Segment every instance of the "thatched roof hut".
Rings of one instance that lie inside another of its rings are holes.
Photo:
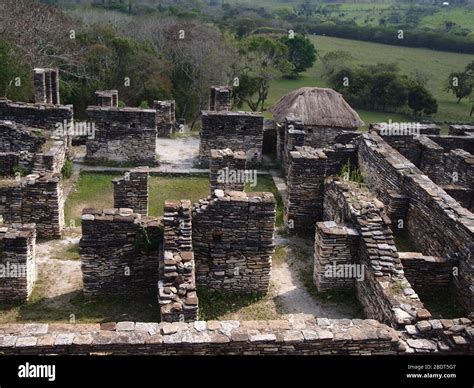
[[[341,94],[332,89],[327,88],[309,87],[304,87],[289,93],[280,99],[270,110],[273,114],[275,121],[283,123],[287,117],[296,117],[302,119],[305,126],[323,127],[330,128],[349,129],[353,130],[362,127],[364,123],[357,114],[343,98]]]

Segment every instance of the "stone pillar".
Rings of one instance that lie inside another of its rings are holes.
[[[52,104],[57,105],[61,104],[60,103],[60,92],[59,87],[60,89],[59,76],[59,69],[55,69],[51,71],[51,88],[52,100]]]
[[[114,190],[114,208],[131,208],[134,212],[145,216],[148,215],[149,172],[148,167],[143,167],[139,168],[133,169],[126,173],[124,178],[113,180]]]
[[[239,191],[244,191],[246,178],[246,156],[244,151],[238,151],[234,152],[230,149],[218,150],[213,149],[211,152],[210,165],[209,169],[210,187],[211,193],[216,189]]]
[[[175,121],[175,103],[173,100],[163,101],[157,101],[159,100],[153,102],[153,109],[156,109],[156,120],[158,133],[158,137],[163,138],[170,138],[172,134]]]
[[[212,86],[210,90],[210,95],[209,110],[214,111],[229,111],[231,106],[231,102],[232,86]]]
[[[46,104],[52,104],[52,78],[51,71],[48,69],[46,69],[45,72],[45,82],[46,100]]]
[[[3,274],[0,284],[0,301],[5,302],[18,301],[27,302],[31,293],[36,277],[35,247],[36,239],[36,232],[34,224],[14,224],[7,226],[0,225],[0,262]]]
[[[358,267],[355,265],[359,259],[357,254],[359,242],[359,234],[355,228],[336,224],[334,221],[316,222],[316,228],[314,250],[314,265],[313,280],[319,292],[323,292],[332,289],[342,289],[353,288],[355,284]]]
[[[161,320],[165,322],[190,322],[198,319],[198,299],[196,291],[195,270],[195,263],[192,248],[191,203],[186,200],[181,201],[166,201],[163,220],[164,226],[164,252],[159,263],[158,301],[160,305]]]
[[[34,70],[34,79],[35,99],[35,103],[40,104],[45,104],[46,102],[46,86],[45,73],[44,69],[36,68]]]
[[[305,134],[303,122],[299,119],[295,118],[287,118],[284,129],[285,134],[284,137],[283,154],[282,161],[283,169],[286,175],[288,167],[289,152],[293,151],[297,146],[305,146]]]

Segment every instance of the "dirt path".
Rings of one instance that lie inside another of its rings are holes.
[[[199,153],[199,138],[191,136],[172,139],[167,139],[159,138],[157,141],[157,149],[156,151],[159,156],[160,165],[170,165],[182,168],[184,167],[191,168],[197,160]]]
[[[79,236],[70,236],[59,240],[55,240],[37,243],[36,248],[36,258],[38,269],[38,281],[39,292],[43,298],[47,298],[47,303],[52,307],[62,306],[66,303],[68,303],[70,298],[82,289],[82,279],[81,264],[80,260],[71,260],[56,258],[50,258],[59,256],[68,246],[79,243]]]
[[[355,312],[353,306],[342,304],[329,302],[310,294],[303,283],[301,276],[302,271],[306,271],[312,274],[312,245],[310,241],[297,238],[298,237],[285,238],[277,237],[277,246],[288,246],[286,258],[283,262],[276,262],[273,267],[271,280],[275,287],[278,298],[281,311],[284,315],[290,315],[294,317],[306,315],[312,315],[317,317],[334,318],[346,318],[354,316]],[[300,251],[297,256],[295,250],[296,246]],[[298,257],[303,255],[304,258]]]

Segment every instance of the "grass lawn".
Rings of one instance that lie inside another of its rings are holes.
[[[70,220],[74,220],[76,225],[80,225],[80,219],[83,208],[88,207],[96,208],[100,209],[113,207],[113,186],[111,182],[113,179],[123,176],[121,175],[84,172],[81,175],[73,191],[68,198],[65,205],[65,219],[67,224],[70,225]],[[190,199],[193,203],[208,195],[208,176],[188,176],[184,177],[166,176],[151,176],[150,180],[149,203],[149,214],[152,216],[161,216],[163,213],[164,202],[168,199]]]
[[[387,63],[395,63],[399,66],[401,73],[413,76],[417,71],[428,77],[427,87],[437,99],[439,107],[438,112],[434,118],[438,120],[463,121],[469,121],[470,103],[464,99],[460,104],[456,103],[455,98],[444,90],[446,79],[451,72],[463,70],[467,63],[474,60],[473,55],[451,53],[419,48],[398,47],[374,43],[321,36],[310,37],[321,56],[330,51],[348,51],[353,58],[347,62],[353,65]],[[276,102],[284,95],[292,90],[305,86],[328,87],[327,83],[323,78],[323,65],[319,57],[314,66],[303,74],[300,78],[295,80],[281,79],[274,81],[270,87],[269,99],[266,104],[267,109]],[[384,121],[411,120],[410,115],[366,111],[358,110],[363,121],[367,124],[376,121]],[[270,112],[265,112],[267,118],[271,116]]]
[[[129,320],[148,322],[159,322],[160,318],[159,310],[159,306],[156,300],[156,296],[154,292],[149,295],[144,296],[128,297],[112,297],[93,299],[89,299],[84,297],[81,291],[77,291],[72,294],[61,295],[57,300],[51,299],[43,299],[32,293],[30,302],[22,304],[10,304],[4,303],[0,304],[0,324],[16,322],[46,322],[69,323],[73,317],[76,323],[115,322]]]

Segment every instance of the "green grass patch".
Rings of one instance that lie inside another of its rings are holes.
[[[279,315],[276,311],[274,297],[274,293],[271,288],[267,294],[255,293],[245,294],[247,293],[219,291],[213,291],[203,287],[198,287],[199,305],[199,316],[200,320],[220,320],[231,319],[254,320],[265,320],[278,319]]]
[[[53,259],[68,260],[80,260],[79,249],[79,244],[77,243],[71,243],[66,246],[64,246],[59,249],[55,249],[50,253],[49,257]]]
[[[163,216],[164,200],[172,199],[176,200],[189,199],[193,203],[197,202],[200,199],[206,198],[209,194],[209,181],[207,176],[182,176],[178,177],[172,176],[152,176],[150,179],[149,202],[149,214],[152,216]]]
[[[88,323],[129,320],[147,322],[157,322],[160,320],[158,303],[155,301],[156,297],[155,293],[143,296],[125,297],[110,297],[93,299],[89,299],[84,296],[81,291],[76,291],[73,295],[61,296],[62,300],[55,301],[50,299],[44,299],[38,298],[37,294],[32,294],[30,302],[23,304],[0,304],[0,323],[23,322],[48,322],[69,323],[73,317],[76,323]]]
[[[73,191],[68,198],[65,205],[65,219],[67,224],[70,225],[70,220],[74,220],[76,225],[80,225],[80,219],[83,208],[94,208],[101,209],[113,207],[113,187],[112,180],[123,176],[122,175],[87,172],[82,172]],[[194,202],[206,197],[208,193],[208,176],[150,176],[149,207],[149,214],[152,216],[161,216],[163,213],[164,202],[168,199],[188,199]]]
[[[112,180],[121,177],[121,174],[108,174],[88,172],[82,172],[74,188],[67,199],[65,205],[65,221],[67,225],[71,225],[71,220],[74,220],[76,226],[80,225],[82,212],[83,208],[94,208],[101,209],[113,207],[113,189]]]

